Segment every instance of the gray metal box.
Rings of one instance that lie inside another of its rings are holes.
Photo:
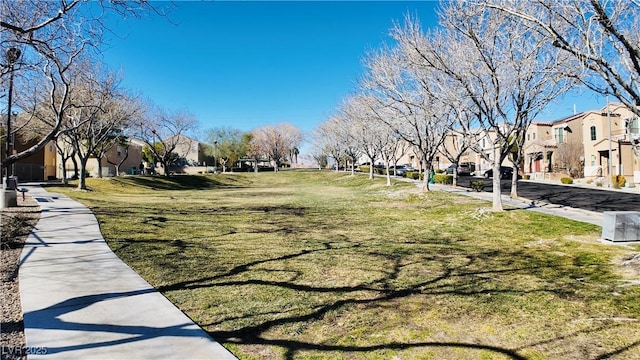
[[[603,212],[602,239],[609,240],[615,242],[636,241],[640,241],[640,212],[634,211],[616,211],[614,212]]]

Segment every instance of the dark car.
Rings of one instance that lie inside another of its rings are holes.
[[[513,175],[513,168],[511,167],[504,166],[500,166],[500,178],[503,179],[511,179]],[[486,178],[492,178],[493,176],[493,169],[487,169],[482,175]],[[519,174],[517,178],[520,178]]]
[[[457,168],[457,174],[460,175],[471,175],[474,171],[475,173],[475,163],[471,162],[463,162],[459,164],[460,165],[452,164],[444,170],[448,174],[453,174],[455,169]]]
[[[409,171],[405,165],[398,165],[396,166],[391,166],[389,170],[390,174],[403,177],[405,176],[407,171]]]

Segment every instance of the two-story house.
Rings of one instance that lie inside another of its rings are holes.
[[[601,109],[584,112],[548,123],[532,123],[527,132],[524,147],[525,157],[524,172],[534,178],[552,178],[565,176],[582,177],[587,179],[606,178],[610,175],[624,175],[628,182],[640,182],[640,160],[633,153],[630,141],[631,136],[639,136],[638,117],[622,104],[610,104]]]

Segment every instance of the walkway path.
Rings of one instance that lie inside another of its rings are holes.
[[[597,212],[585,210],[549,203],[534,203],[530,200],[526,199],[513,199],[506,195],[502,195],[502,201],[503,205],[562,217],[574,220],[593,224],[598,226],[602,226],[603,218],[603,214]],[[468,188],[460,187],[454,187],[446,185],[436,184],[430,184],[430,187],[441,190],[473,197],[487,201],[492,204],[493,197],[493,193],[489,192],[475,192]]]
[[[27,348],[32,354],[29,359],[234,359],[233,355],[213,339],[116,256],[103,239],[96,219],[89,209],[65,196],[49,193],[40,187],[28,187],[29,194],[38,201],[42,209],[41,218],[24,246],[19,273],[19,279]]]

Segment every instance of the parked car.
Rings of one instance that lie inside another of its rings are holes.
[[[457,168],[457,174],[460,175],[471,175],[474,171],[475,173],[476,166],[475,168],[475,163],[471,162],[463,162],[458,165],[454,164],[452,164],[444,170],[448,174],[453,174],[455,169]]]
[[[406,176],[406,172],[409,171],[405,165],[396,165],[398,166],[394,166],[390,167],[389,172],[390,170],[390,174],[403,177]]]
[[[513,167],[501,166],[500,169],[500,178],[503,179],[511,179],[513,175]],[[492,178],[493,176],[493,169],[487,169],[482,175],[486,178]],[[520,175],[518,175],[518,178],[520,178]]]

